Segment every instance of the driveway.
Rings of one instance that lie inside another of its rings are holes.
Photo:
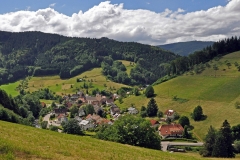
[[[50,115],[51,117],[52,113],[47,114],[45,117],[44,115],[43,121],[47,121],[48,123],[47,127],[48,129],[50,125],[56,126],[60,126],[62,124],[58,124],[53,121],[50,120]]]
[[[162,151],[167,151],[167,147],[172,145],[173,146],[203,146],[203,143],[201,142],[194,143],[182,142],[176,142],[162,141],[161,144],[162,147]]]

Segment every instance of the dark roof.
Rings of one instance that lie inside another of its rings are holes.
[[[68,112],[67,111],[67,109],[65,108],[61,108],[63,109],[56,108],[58,109],[54,109],[54,113],[59,114]]]
[[[117,107],[111,107],[110,110],[114,113],[120,113],[120,109]]]

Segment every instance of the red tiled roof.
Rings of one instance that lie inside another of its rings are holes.
[[[44,102],[41,102],[41,104],[43,108],[47,106],[46,105]]]
[[[159,124],[158,121],[157,121],[153,119],[151,119],[150,122],[152,125],[153,127],[155,124]]]
[[[92,117],[91,113],[90,115],[89,113],[86,118],[87,119]]]
[[[159,130],[162,136],[172,135],[181,134],[182,134],[184,129],[183,128],[180,124],[170,124],[168,125],[163,125],[159,127]]]
[[[99,115],[93,114],[91,118],[96,121],[101,118]]]
[[[58,118],[57,116],[58,119],[66,116],[63,114],[59,114]]]
[[[98,120],[97,123],[98,124],[106,124],[110,122],[110,120],[103,118],[102,118]]]

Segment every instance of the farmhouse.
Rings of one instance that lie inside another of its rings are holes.
[[[102,96],[100,94],[96,94],[96,96],[94,97],[86,96],[86,100],[88,104],[91,104],[95,102],[99,103],[102,99]]]
[[[163,139],[169,137],[182,137],[184,129],[183,128],[180,124],[163,124],[165,125],[161,125],[158,130],[159,130],[159,134]]]
[[[120,114],[120,110],[119,107],[112,103],[110,108],[110,112],[112,116],[116,114]]]
[[[164,114],[166,118],[174,119],[174,115],[175,111],[173,110],[166,110]]]
[[[93,125],[90,121],[84,120],[82,120],[79,124],[79,125],[83,130],[87,130],[91,128],[94,128],[94,123]]]

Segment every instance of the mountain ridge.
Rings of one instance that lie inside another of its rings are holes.
[[[158,45],[158,47],[159,47],[166,50],[170,51],[176,54],[178,54],[182,56],[188,56],[190,54],[194,53],[196,51],[201,50],[206,47],[209,46],[210,46],[215,42],[211,41],[189,41],[185,42],[179,42],[167,44],[162,45]]]

